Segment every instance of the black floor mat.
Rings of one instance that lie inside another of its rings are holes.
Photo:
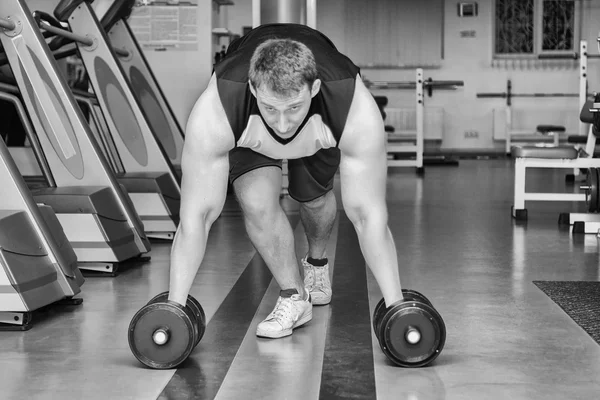
[[[537,286],[557,304],[600,345],[600,282],[590,281],[534,281],[533,283]]]

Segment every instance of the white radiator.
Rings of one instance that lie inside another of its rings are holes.
[[[397,136],[403,137],[416,135],[416,109],[412,108],[391,108],[385,107],[386,115],[385,125],[389,125],[394,127],[395,131],[390,137]],[[424,139],[433,139],[442,140],[444,127],[444,109],[441,107],[425,107],[424,112]]]

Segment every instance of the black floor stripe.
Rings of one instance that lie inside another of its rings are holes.
[[[214,399],[231,365],[246,334],[256,312],[272,279],[272,275],[258,252],[248,265],[219,308],[208,323],[204,336],[190,357],[183,363],[163,390],[158,399],[164,400],[169,399]],[[295,216],[290,218],[292,226],[296,225],[299,218]]]
[[[332,280],[333,296],[330,304],[331,312],[325,347],[321,380],[320,399],[372,399],[376,398],[370,313],[365,263],[354,228],[344,213],[340,212],[340,217],[334,270]]]

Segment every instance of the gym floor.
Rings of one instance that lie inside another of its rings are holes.
[[[170,242],[154,242],[150,263],[122,268],[117,277],[88,277],[81,290],[82,306],[57,306],[37,315],[31,330],[24,332],[0,332],[0,389],[2,399],[262,399],[489,399],[593,399],[600,393],[600,347],[531,281],[538,280],[599,280],[598,242],[595,235],[574,236],[557,224],[559,212],[581,210],[582,204],[528,202],[529,222],[517,225],[510,217],[513,176],[512,160],[461,160],[459,167],[427,167],[423,179],[409,169],[390,170],[388,188],[390,226],[398,249],[403,287],[423,291],[443,317],[447,328],[446,347],[433,365],[415,370],[393,367],[380,350],[371,328],[372,312],[381,295],[371,274],[361,265],[353,264],[357,250],[352,240],[353,230],[341,208],[327,252],[332,266],[334,300],[331,305],[315,308],[312,321],[289,337],[274,341],[255,337],[255,326],[272,310],[279,290],[249,241],[234,199],[229,199],[226,210],[211,231],[206,257],[191,291],[204,308],[208,321],[206,334],[189,359],[176,370],[151,370],[143,367],[131,354],[127,341],[127,328],[134,313],[156,294],[168,288]],[[528,184],[549,190],[564,191],[564,171],[540,170],[528,175]],[[294,202],[283,202],[295,231],[299,256],[304,255],[306,245]],[[347,316],[354,316],[355,323],[347,324]]]

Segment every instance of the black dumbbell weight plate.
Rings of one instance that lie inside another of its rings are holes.
[[[596,212],[598,209],[598,170],[595,168],[589,168],[586,177],[586,183],[587,189],[585,192],[585,204],[586,202],[588,212]]]
[[[375,308],[373,314],[373,328],[377,335],[378,330],[377,327],[379,321],[381,321],[383,313],[385,310],[385,302],[383,297],[378,303]]]
[[[586,178],[587,189],[586,192],[586,200],[588,212],[594,213],[598,211],[598,196],[599,192],[598,183],[598,170],[595,168],[589,168]]]
[[[135,314],[130,324],[128,334],[129,345],[132,352],[139,361],[150,368],[159,369],[167,369],[175,367],[185,360],[195,347],[196,339],[196,333],[195,324],[183,307],[174,303],[160,303],[147,304]]]
[[[432,304],[429,299],[419,292],[415,290],[411,289],[402,289],[403,295],[407,300],[413,300],[421,302],[429,305],[432,306]]]
[[[597,212],[600,211],[600,176],[599,169],[597,168],[590,168],[594,171],[595,181],[595,185],[592,186],[592,199],[594,205],[595,203],[595,208],[593,212]]]
[[[192,295],[188,295],[186,305],[186,309],[196,318],[197,324],[197,339],[195,345],[199,343],[203,336],[205,331],[206,325],[206,321],[205,314],[201,305]],[[148,304],[167,301],[169,292],[167,291],[161,293],[157,295],[148,302]]]
[[[415,290],[409,289],[402,289],[403,297],[404,295],[405,300],[409,300],[421,302],[432,306],[432,303],[424,295],[419,292]],[[385,312],[385,303],[383,297],[375,307],[373,315],[373,327],[375,332],[378,332],[377,325],[378,322],[381,321],[382,317]]]
[[[196,346],[200,341],[204,334],[206,326],[206,319],[204,311],[200,303],[192,296],[188,294],[188,298],[186,306],[192,311],[196,318],[198,327]]]
[[[422,367],[432,362],[441,352],[445,343],[446,332],[444,323],[438,312],[432,307],[424,303],[408,301],[396,303],[388,308],[378,327],[379,341],[384,354],[394,363],[403,367]]]

